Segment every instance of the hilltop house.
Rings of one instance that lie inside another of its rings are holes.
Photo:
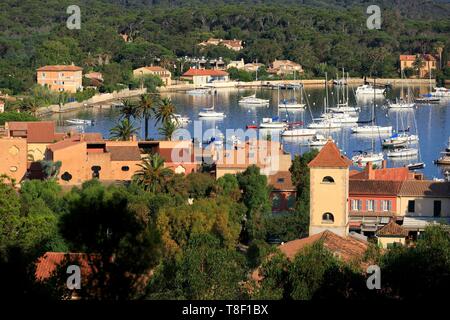
[[[429,54],[419,54],[415,55],[400,55],[400,67],[402,74],[405,69],[414,69],[414,64],[415,60],[419,57],[423,61],[423,65],[419,70],[419,77],[424,78],[429,77],[429,73],[437,68],[437,60],[433,55]]]
[[[71,65],[52,65],[48,66],[44,66],[38,69],[37,70],[37,84],[48,87],[50,90],[60,92],[67,92],[74,93],[83,89],[82,82],[82,68],[77,66]]]
[[[225,71],[221,70],[201,69],[197,69],[191,68],[181,76],[181,80],[186,80],[190,81],[195,85],[204,85],[209,83],[218,82],[225,82],[229,81],[229,74]]]
[[[133,70],[133,76],[137,78],[142,77],[148,75],[152,75],[160,77],[163,82],[165,86],[171,86],[171,72],[168,70],[159,66],[148,66],[139,68]]]
[[[230,62],[227,66],[226,68],[228,69],[233,68],[239,69],[243,69],[245,65],[244,60],[245,59],[241,59],[241,60],[234,61],[230,61]]]
[[[200,43],[198,45],[202,47],[222,45],[231,50],[235,51],[239,51],[243,49],[242,40],[237,40],[235,39],[231,40],[227,40],[214,38],[209,38],[208,40]]]
[[[300,74],[304,72],[304,71],[301,65],[292,61],[288,60],[275,60],[267,71],[270,73],[280,75],[290,75],[296,73],[296,74]]]

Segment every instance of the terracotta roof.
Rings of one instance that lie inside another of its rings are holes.
[[[56,133],[55,130],[56,129],[54,121],[38,121],[34,122],[9,122],[8,127],[10,131],[26,131],[26,135],[28,143],[50,143],[54,142],[63,138],[65,134],[61,133]]]
[[[398,181],[402,181],[410,179],[410,173],[407,167],[392,168],[372,169],[367,167],[362,171],[350,171],[350,179],[362,180],[367,179],[373,180]]]
[[[183,76],[228,76],[228,73],[224,71],[220,70],[202,69],[196,69],[190,68],[188,71],[183,74]]]
[[[60,264],[63,263],[65,258],[71,261],[81,264],[81,270],[82,276],[87,273],[88,274],[92,272],[92,268],[90,260],[97,255],[90,255],[82,253],[73,253],[51,252],[46,252],[42,257],[37,260],[36,267],[35,276],[38,281],[42,281],[48,279]]]
[[[348,158],[341,154],[340,150],[337,147],[332,141],[328,141],[318,154],[308,165],[310,167],[348,167],[353,163]]]
[[[399,194],[402,183],[401,181],[394,181],[372,180],[358,180],[351,179],[349,182],[349,195],[355,194],[362,195],[375,195],[396,196]]]
[[[168,72],[168,70],[159,66],[146,66],[148,67],[143,67],[146,69],[150,71],[155,71]]]
[[[404,237],[408,236],[408,232],[395,222],[396,221],[391,221],[376,232],[377,237],[378,236],[399,236]]]
[[[296,189],[292,183],[291,177],[291,173],[288,171],[280,171],[276,173],[276,174],[268,176],[268,183],[273,186],[273,187],[275,191],[295,191]]]
[[[450,182],[442,182],[427,180],[413,180],[409,181],[404,181],[401,187],[399,194],[401,196],[418,196],[439,197],[443,197],[450,198]]]
[[[82,68],[77,66],[71,65],[50,65],[48,66],[44,66],[37,69],[37,71],[81,71],[84,69]]]
[[[367,249],[368,243],[366,242],[350,236],[344,237],[338,235],[330,231],[327,230],[303,239],[299,239],[287,242],[279,246],[278,249],[285,254],[288,259],[292,261],[301,250],[307,246],[319,241],[323,241],[324,247],[340,257],[343,261],[350,261],[362,258]]]
[[[417,58],[416,57],[415,55],[400,55],[400,61],[413,61]]]
[[[136,146],[107,146],[107,152],[111,153],[111,161],[140,161],[141,159],[141,154],[139,148]]]

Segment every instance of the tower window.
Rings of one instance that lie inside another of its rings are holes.
[[[330,176],[327,176],[323,178],[322,183],[329,183],[327,184],[335,183],[334,179]]]
[[[332,213],[326,212],[328,213],[324,213],[322,217],[322,223],[334,223],[334,217]]]

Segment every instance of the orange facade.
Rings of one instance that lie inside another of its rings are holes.
[[[82,68],[77,66],[69,65],[56,65],[52,66],[45,66],[37,69],[37,83],[48,88],[53,91],[62,92],[67,92],[74,93],[83,89],[82,84]]]

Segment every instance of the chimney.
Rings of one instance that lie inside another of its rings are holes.
[[[386,169],[387,167],[387,160],[383,160],[382,163],[382,169]]]
[[[366,166],[367,178],[367,179],[372,180],[376,179],[375,178],[375,172],[373,168],[373,163],[371,162],[367,162]]]

